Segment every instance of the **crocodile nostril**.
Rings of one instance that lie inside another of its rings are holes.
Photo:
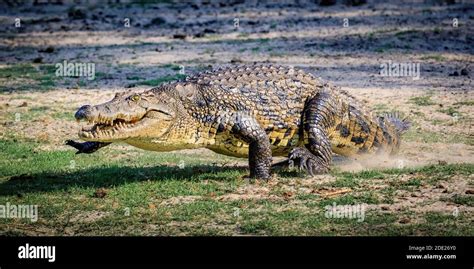
[[[89,105],[85,105],[81,107],[80,107],[75,114],[75,118],[79,120],[79,119],[83,119],[87,117],[86,116],[90,110],[91,106]]]

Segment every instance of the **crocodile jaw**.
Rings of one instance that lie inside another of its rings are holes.
[[[124,140],[131,137],[135,137],[140,135],[140,131],[146,127],[153,120],[145,117],[138,121],[133,122],[129,122],[122,120],[118,119],[110,121],[96,123],[90,127],[84,127],[79,131],[78,135],[82,140],[87,141],[106,142],[110,142],[120,140]]]

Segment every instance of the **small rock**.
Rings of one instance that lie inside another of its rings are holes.
[[[459,76],[459,75],[458,71],[454,71],[451,75],[450,73],[449,76]]]
[[[469,74],[467,69],[466,68],[462,68],[464,69],[461,69],[461,75],[464,76],[468,76]]]
[[[184,34],[174,34],[173,37],[175,39],[185,39],[186,37],[186,35]]]
[[[69,18],[74,19],[85,19],[86,17],[86,16],[85,12],[79,9],[71,9],[68,13]]]
[[[464,193],[469,194],[474,194],[474,190],[470,189],[471,190],[466,190],[466,192]]]
[[[93,195],[94,198],[103,198],[107,195],[107,191],[103,188],[100,188],[96,190]]]
[[[294,192],[288,191],[283,193],[283,197],[286,199],[288,199],[292,198],[295,194]]]
[[[346,0],[346,5],[351,6],[358,6],[362,5],[367,4],[367,0]]]
[[[17,107],[27,107],[28,105],[26,101],[24,102]]]
[[[216,30],[210,29],[209,28],[205,28],[203,32],[203,33],[208,34],[216,33]]]
[[[204,32],[201,32],[194,34],[194,37],[197,38],[201,38],[205,36],[205,33]]]
[[[55,49],[53,48],[55,47],[50,46],[44,49],[40,49],[39,52],[49,53],[53,53]]]
[[[43,62],[43,58],[42,57],[38,57],[33,59],[33,63],[42,63]]]
[[[404,224],[411,222],[410,221],[410,219],[408,218],[403,218],[399,220],[399,223]]]
[[[438,164],[441,165],[447,165],[447,162],[443,160],[438,160]]]
[[[381,206],[381,209],[386,211],[389,210],[389,206],[383,205],[385,206]]]
[[[319,3],[320,6],[329,6],[334,5],[336,4],[336,0],[321,0]]]
[[[231,63],[242,63],[243,61],[239,58],[232,58],[230,62]]]
[[[166,20],[160,17],[155,17],[157,18],[152,19],[149,23],[144,26],[147,27],[153,26],[166,24]]]

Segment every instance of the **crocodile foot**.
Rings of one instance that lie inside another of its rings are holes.
[[[292,149],[289,155],[289,162],[291,162],[299,164],[299,170],[306,170],[312,177],[316,174],[320,174],[328,172],[329,168],[327,166],[323,165],[321,160],[316,156],[311,153],[308,149],[300,147]]]

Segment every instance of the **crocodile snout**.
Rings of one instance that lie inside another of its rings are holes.
[[[76,120],[87,119],[92,113],[92,111],[91,111],[93,107],[89,105],[83,105],[85,106],[80,107],[76,113],[75,112],[75,116]]]

